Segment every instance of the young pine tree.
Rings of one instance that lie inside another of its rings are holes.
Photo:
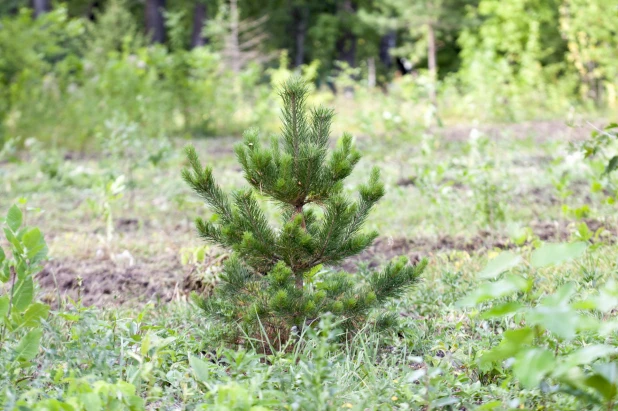
[[[183,178],[218,217],[209,221],[198,218],[196,224],[200,236],[206,240],[232,250],[213,295],[195,299],[210,316],[224,325],[235,343],[249,337],[266,344],[266,338],[280,347],[289,339],[291,330],[310,325],[324,313],[330,312],[339,318],[344,329],[352,332],[373,319],[379,324],[392,323],[392,317],[375,315],[377,310],[386,300],[400,295],[416,282],[426,265],[425,261],[411,266],[404,257],[390,263],[382,270],[361,278],[342,271],[331,273],[319,268],[335,265],[369,247],[378,233],[362,231],[363,224],[374,205],[384,194],[384,186],[380,181],[378,168],[372,169],[368,183],[360,186],[357,200],[352,200],[344,194],[343,183],[360,159],[349,134],[344,134],[336,149],[329,151],[330,128],[334,112],[322,107],[306,112],[307,85],[295,77],[283,85],[280,95],[283,101],[281,137],[271,139],[270,146],[262,146],[256,129],[244,133],[244,142],[234,148],[251,189],[239,190],[228,196],[215,182],[212,168],[202,167],[194,147],[188,147],[187,152],[190,168],[183,170]],[[271,200],[280,208],[280,225],[272,227],[258,204],[258,198],[263,196]]]

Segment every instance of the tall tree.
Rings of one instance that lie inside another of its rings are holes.
[[[204,35],[203,31],[208,18],[208,6],[205,1],[197,0],[194,6],[193,15],[193,24],[191,40],[191,47],[193,48],[203,46],[208,43],[208,38]]]
[[[428,71],[431,79],[431,86],[429,90],[430,99],[436,105],[436,83],[438,76],[438,55],[440,34],[458,29],[465,14],[465,5],[474,3],[474,0],[376,0],[369,8],[363,9],[359,14],[362,20],[377,27],[386,35],[398,31],[411,40],[404,47],[399,47],[396,53],[402,56],[409,57],[417,61],[426,58]]]
[[[48,0],[33,0],[32,3],[33,8],[34,12],[34,16],[37,17],[49,11],[50,9],[50,1]]]
[[[309,21],[309,6],[304,0],[294,5],[292,9],[293,23],[295,39],[295,49],[294,66],[298,67],[304,64],[305,52],[305,44]]]
[[[165,23],[163,14],[165,10],[165,0],[146,0],[145,14],[146,30],[150,40],[154,43],[163,43],[165,40]]]
[[[356,16],[356,5],[353,0],[344,0],[339,3],[339,9],[338,13],[342,22],[341,26],[341,33],[336,43],[337,53],[337,59],[348,64],[350,67],[354,67],[356,63],[357,37],[353,30],[353,20]]]
[[[394,49],[396,45],[396,34],[394,30],[390,30],[381,37],[379,47],[379,58],[381,63],[388,69],[392,66],[392,49]]]

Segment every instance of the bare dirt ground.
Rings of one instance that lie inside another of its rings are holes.
[[[83,305],[94,305],[102,307],[109,305],[141,305],[150,301],[157,302],[167,302],[180,298],[184,298],[192,291],[196,291],[196,281],[192,278],[193,266],[182,266],[178,253],[166,252],[150,258],[138,258],[131,265],[124,261],[119,262],[109,258],[85,259],[64,258],[49,261],[38,277],[43,298],[51,303],[67,296],[74,300],[81,298]],[[504,233],[483,231],[470,238],[446,236],[437,237],[401,238],[378,238],[370,249],[344,263],[341,268],[353,272],[359,264],[367,264],[370,269],[375,269],[388,260],[400,256],[406,256],[412,261],[429,258],[437,254],[458,251],[477,253],[495,249],[507,249],[515,246]],[[569,238],[571,231],[567,221],[536,222],[530,226],[537,237],[545,241],[562,241]],[[588,227],[594,231],[603,226],[602,222],[595,220],[587,220]]]
[[[470,125],[458,125],[435,130],[436,134],[441,136],[445,139],[451,141],[464,141],[468,139],[472,130],[476,129],[491,138],[496,138],[507,139],[511,138],[520,139],[533,138],[537,141],[541,142],[560,139],[567,141],[576,141],[589,138],[593,126],[600,127],[603,123],[599,121],[591,125],[586,123],[569,125],[565,121],[548,120],[544,121],[531,121],[514,124],[510,123],[472,126]]]
[[[67,258],[49,261],[38,277],[44,298],[48,301],[57,301],[58,296],[68,296],[74,300],[81,298],[83,305],[94,305],[101,306],[126,304],[130,305],[139,304],[154,300],[169,301],[180,295],[179,285],[187,272],[180,262],[177,254],[162,254],[156,258],[140,260],[131,265],[116,262],[110,259],[82,260]]]

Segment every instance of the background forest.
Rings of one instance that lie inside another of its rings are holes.
[[[173,410],[257,411],[280,410],[614,410],[618,405],[618,133],[618,3],[614,0],[19,0],[0,1],[0,409],[24,411]]]
[[[368,116],[378,117],[372,127],[388,128],[393,119],[404,129],[447,122],[504,121],[545,118],[616,107],[617,70],[616,7],[612,1],[456,0],[333,0],[317,2],[296,0],[272,1],[107,0],[55,2],[47,0],[35,1],[5,0],[0,6],[0,65],[2,142],[34,138],[44,142],[81,149],[95,147],[96,136],[104,131],[107,120],[135,124],[139,132],[154,137],[162,135],[225,135],[242,131],[247,124],[271,126],[277,118],[273,87],[296,71],[317,87],[317,101],[347,98],[340,111],[354,105],[343,117],[361,130]]]

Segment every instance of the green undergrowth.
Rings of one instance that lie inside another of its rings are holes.
[[[437,258],[430,266],[422,284],[403,298],[390,305],[389,309],[401,317],[402,325],[398,332],[381,335],[365,328],[344,348],[336,342],[341,331],[330,317],[324,317],[316,330],[301,336],[293,351],[265,355],[256,353],[250,344],[235,350],[223,348],[209,339],[210,327],[190,304],[180,302],[160,306],[148,305],[140,312],[119,308],[87,308],[74,301],[51,307],[51,313],[40,325],[44,337],[36,360],[2,377],[5,409],[181,409],[261,410],[268,409],[490,409],[583,409],[594,409],[595,402],[582,394],[578,397],[558,388],[558,383],[545,373],[522,380],[522,370],[505,363],[488,361],[513,327],[521,327],[519,320],[508,313],[495,314],[510,301],[517,301],[524,308],[537,309],[569,287],[568,301],[589,301],[588,306],[571,304],[571,310],[596,309],[591,302],[605,303],[604,312],[592,315],[604,324],[615,324],[615,317],[608,308],[616,305],[616,294],[599,292],[611,285],[618,249],[614,246],[603,246],[569,262],[563,262],[552,252],[554,265],[547,267],[521,264],[508,275],[524,278],[524,285],[514,289],[479,287],[482,283],[498,284],[487,279],[516,264],[500,255],[483,271],[487,258],[452,254]],[[570,325],[569,320],[560,325],[555,318],[542,328],[535,344],[531,339],[527,344],[547,345],[550,352],[564,358],[585,347],[605,347],[615,353],[615,332],[591,333],[592,321],[573,328],[575,338],[562,334]],[[543,247],[534,251],[527,247],[519,251],[525,261],[539,260]],[[593,357],[585,360],[582,371],[588,374]]]

